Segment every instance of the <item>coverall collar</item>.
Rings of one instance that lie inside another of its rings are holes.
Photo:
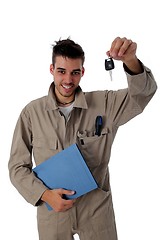
[[[53,81],[50,86],[47,98],[46,106],[46,110],[54,110],[58,109],[58,105],[56,101],[55,92],[54,93],[55,85]],[[88,106],[83,92],[82,91],[81,87],[79,85],[76,91],[75,100],[73,107],[77,108],[88,109]]]

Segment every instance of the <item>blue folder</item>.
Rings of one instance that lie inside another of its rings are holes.
[[[33,171],[38,178],[50,189],[57,189],[62,188],[67,190],[71,190],[75,191],[75,194],[70,196],[69,195],[65,195],[66,200],[67,199],[72,199],[77,198],[97,188],[98,186],[89,169],[77,145],[76,144],[72,144],[72,145],[63,150],[45,161],[34,168],[33,167]],[[53,209],[48,205],[47,204],[48,209],[51,210]]]

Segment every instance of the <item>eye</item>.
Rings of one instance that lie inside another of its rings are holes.
[[[58,70],[58,73],[63,74],[65,74],[65,71],[63,70]]]
[[[72,72],[72,75],[79,75],[81,73],[79,71],[76,71]]]

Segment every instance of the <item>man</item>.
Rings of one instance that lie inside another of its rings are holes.
[[[73,239],[73,234],[78,233],[81,240],[116,240],[117,237],[111,191],[110,187],[108,166],[112,144],[117,131],[120,126],[142,112],[145,107],[153,96],[157,88],[151,71],[140,62],[136,55],[137,44],[128,39],[117,37],[112,43],[111,48],[106,54],[114,59],[122,61],[128,82],[128,89],[113,91],[97,91],[84,93],[79,86],[81,78],[84,74],[85,70],[83,65],[85,57],[81,47],[69,39],[57,41],[53,48],[52,63],[50,66],[50,71],[53,76],[54,80],[50,87],[48,95],[39,99],[33,101],[24,108],[21,113],[14,133],[9,164],[10,177],[13,184],[24,198],[34,206],[38,206],[37,211],[38,228],[40,240],[69,240]],[[99,188],[90,192],[75,200],[66,200],[63,198],[64,194],[72,195],[75,192],[71,190],[57,189],[50,190],[32,173],[32,150],[36,166],[73,143],[77,143],[85,159],[87,164],[98,184]],[[103,124],[101,131],[100,136],[95,135],[95,120],[98,115],[102,116]],[[49,212],[45,204],[46,201],[54,210]]]

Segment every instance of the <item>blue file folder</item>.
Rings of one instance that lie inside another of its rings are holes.
[[[68,195],[65,196],[66,199],[72,199],[77,198],[97,188],[98,186],[89,169],[77,145],[76,144],[72,144],[72,145],[63,150],[55,155],[51,157],[44,162],[40,164],[33,169],[33,171],[38,178],[50,189],[57,189],[62,188],[67,190],[71,190],[75,191],[75,194],[70,196]],[[52,209],[48,204],[48,209],[52,211]]]

